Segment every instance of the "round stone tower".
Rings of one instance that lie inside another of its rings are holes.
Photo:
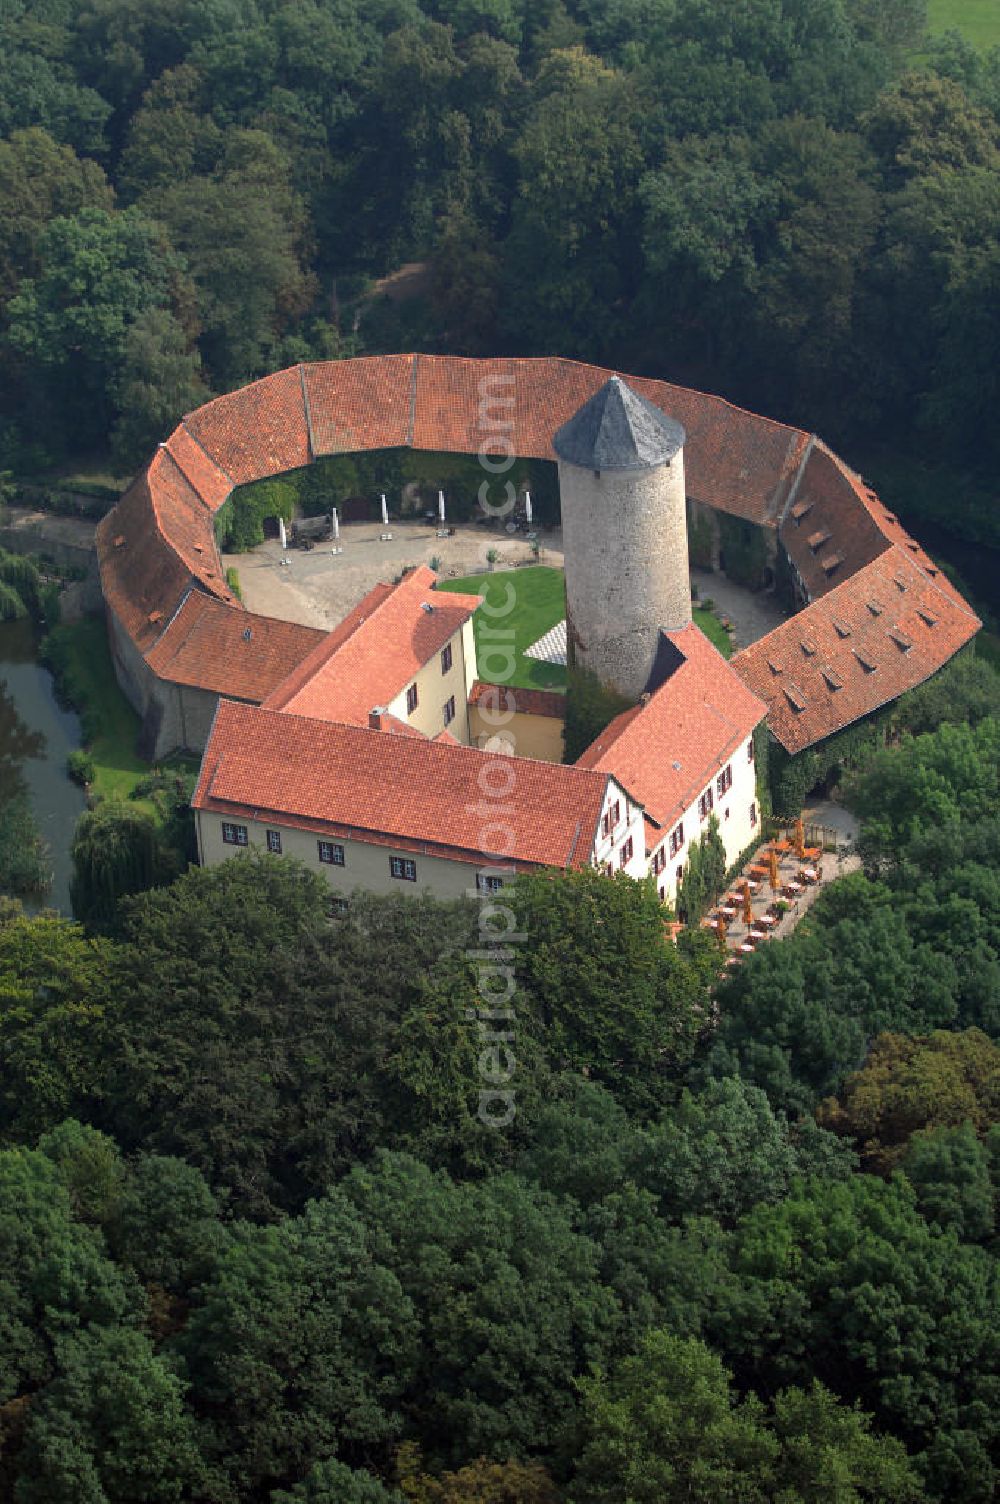
[[[565,565],[568,663],[594,672],[599,679],[635,701],[647,689],[657,656],[661,630],[675,630],[691,622],[683,451],[685,432],[681,425],[614,376],[557,431],[552,441],[558,460]]]

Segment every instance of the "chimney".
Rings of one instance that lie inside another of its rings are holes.
[[[369,711],[368,720],[369,729],[380,731],[383,727],[382,720],[385,713],[384,707],[376,706]]]

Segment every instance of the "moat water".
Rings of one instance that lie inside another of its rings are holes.
[[[86,803],[83,791],[66,776],[66,756],[81,743],[79,717],[56,703],[52,675],[38,662],[38,635],[31,621],[0,622],[0,801],[26,791],[42,835],[48,846],[53,883],[46,893],[21,899],[29,910],[53,906],[69,916],[70,851],[75,824]]]

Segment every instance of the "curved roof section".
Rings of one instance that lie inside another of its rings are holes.
[[[230,698],[259,703],[283,683],[303,659],[327,639],[323,631],[280,619],[253,614],[191,588],[161,635],[146,654],[147,663],[161,679],[222,694]]]
[[[125,632],[159,675],[214,690],[220,683],[209,656],[184,647],[179,634],[196,619],[193,605],[173,620],[191,589],[229,609],[197,616],[201,632],[212,619],[226,641],[232,612],[246,615],[224,581],[212,519],[234,486],[298,468],[324,455],[390,447],[556,459],[552,437],[603,389],[629,393],[686,430],[685,485],[690,499],[765,527],[777,528],[813,604],[732,662],[746,683],[767,704],[772,728],[789,750],[799,750],[876,708],[938,669],[980,626],[969,607],[872,491],[812,435],[741,409],[720,398],[644,377],[615,382],[616,372],[559,358],[476,360],[443,356],[391,355],[292,367],[212,401],[185,418],[97,530],[97,548],[104,596]],[[947,628],[923,640],[920,653],[900,647],[844,696],[837,692],[821,712],[823,688],[791,682],[791,695],[808,706],[797,710],[777,675],[759,668],[801,629],[831,631],[838,592],[872,569],[895,574],[897,557],[909,591],[928,595],[928,613]],[[300,646],[267,627],[275,658],[291,671]],[[273,691],[263,654],[246,698],[264,698]]]
[[[591,471],[641,471],[669,463],[682,448],[686,437],[682,426],[647,399],[634,392],[620,377],[614,376],[553,435],[552,445],[560,460]]]

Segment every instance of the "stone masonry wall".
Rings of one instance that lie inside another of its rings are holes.
[[[589,670],[628,697],[636,700],[645,688],[654,659],[660,629],[678,629],[691,621],[691,607],[683,456],[680,452],[669,464],[643,471],[594,473],[560,461],[559,470],[566,579],[568,640],[571,663]]]

